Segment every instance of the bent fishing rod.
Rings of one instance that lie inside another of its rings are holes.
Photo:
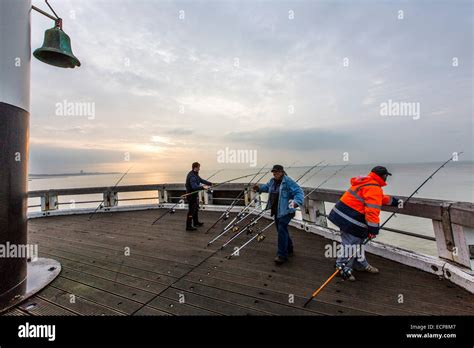
[[[151,225],[153,225],[165,216],[174,210],[175,207],[180,204],[184,203],[183,198],[184,198],[188,196],[199,192],[203,190],[202,189],[184,194],[180,196],[181,199],[170,208],[156,219],[154,221]],[[251,173],[253,174],[250,174],[231,179],[211,186],[207,190],[208,192],[212,192],[212,189],[225,184],[228,183],[244,178],[254,175],[255,175],[255,173]]]
[[[244,232],[248,230],[251,231],[251,227],[256,225],[259,220],[264,217],[265,214],[268,209],[264,209],[252,219],[250,223],[249,223],[237,233],[226,241],[221,247],[221,249],[223,249],[230,243],[234,240]],[[313,169],[317,167],[317,165],[318,165],[325,161],[323,160],[316,165],[312,167],[300,176],[296,181],[297,182],[300,180]]]
[[[234,226],[242,221],[252,214],[255,211],[259,209],[256,207],[245,215],[245,211],[250,208],[251,204],[255,202],[253,200],[243,208],[234,218],[230,223],[225,226],[223,231],[208,242],[207,246],[212,244],[229,231],[235,228]],[[300,175],[296,181],[297,182],[300,180],[311,171],[325,160],[319,162],[315,165],[311,167],[307,170],[301,175]],[[264,210],[258,214],[252,221],[258,218],[263,213],[266,211]],[[227,245],[226,243],[221,249]],[[237,236],[241,234],[238,232]],[[237,229],[235,232],[239,230]]]
[[[106,200],[109,197],[106,195],[98,206],[91,214],[88,219],[89,220],[93,219],[92,218],[98,210],[103,208],[103,205]],[[113,191],[123,179],[128,173],[132,168],[135,165],[131,165],[127,171],[121,176],[114,186],[113,186],[111,191]]]
[[[260,236],[263,236],[263,232],[273,225],[274,225],[275,221],[273,221],[270,223],[241,246],[234,251],[233,253],[226,257],[229,259],[236,255],[239,255],[240,251],[244,248],[254,240],[257,239],[259,242],[263,240]],[[304,196],[304,199],[309,196],[315,191],[330,180],[333,177],[349,165],[350,164],[347,164],[337,170],[328,177],[315,188],[308,193]],[[330,164],[327,164],[324,168],[328,166]]]
[[[430,179],[432,179],[435,174],[444,167],[451,161],[452,161],[454,156],[452,156],[438,168],[425,180],[420,184],[404,202],[402,201],[403,205],[407,203]],[[305,308],[334,278],[341,270],[338,267],[335,272],[316,290],[313,293],[309,299],[304,303],[303,307]],[[396,215],[396,212],[393,212],[384,222],[378,229],[382,229],[387,223],[390,219]],[[372,239],[368,237],[361,244],[365,245]],[[350,261],[356,254],[355,252],[350,255],[346,263]],[[460,155],[464,152],[460,152],[456,155]]]
[[[206,234],[216,226],[222,219],[226,220],[229,216],[229,213],[232,209],[237,203],[240,198],[245,194],[246,188],[250,186],[252,182],[257,176],[257,175],[261,173],[267,165],[266,163],[260,170],[260,171],[253,176],[246,186],[231,203],[229,206],[219,217],[206,231],[204,234]],[[266,171],[257,181],[257,184],[264,176],[268,175]]]
[[[250,212],[246,213],[245,212],[250,208],[253,203],[257,204],[257,197],[256,197],[246,205],[224,228],[222,233],[220,234],[214,239],[208,243],[208,245],[212,244],[212,243],[226,233],[232,228],[244,220],[253,213],[260,208],[256,205]],[[298,161],[294,161],[287,169],[288,170]],[[263,176],[261,179],[257,181],[257,183],[263,178]]]

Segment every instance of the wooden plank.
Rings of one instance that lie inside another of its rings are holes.
[[[409,292],[401,293],[403,297],[403,302],[399,303],[399,298],[397,293],[392,296],[385,296],[381,294],[374,298],[373,293],[378,291],[377,286],[362,286],[360,282],[344,282],[339,279],[332,282],[333,288],[337,285],[345,291],[341,291],[335,295],[328,292],[323,292],[319,295],[322,300],[334,301],[337,303],[345,303],[355,309],[372,311],[375,314],[403,314],[407,315],[412,314],[428,314],[435,313],[439,315],[445,314],[460,315],[470,313],[464,309],[442,306],[435,302],[427,303],[418,300],[417,295]],[[191,273],[203,276],[209,276],[219,279],[262,288],[266,288],[287,294],[293,294],[305,297],[309,296],[322,281],[315,286],[308,285],[303,282],[296,284],[287,283],[270,279],[257,279],[249,277],[245,277],[238,274],[229,274],[218,270],[208,271],[204,271],[200,269],[196,269]]]
[[[130,314],[142,307],[142,304],[122,297],[109,292],[105,291],[77,282],[59,276],[52,284],[53,286],[66,292],[86,299],[95,303],[125,314]]]
[[[177,282],[173,287],[187,293],[189,292],[231,303],[250,309],[258,313],[268,315],[318,315],[319,313],[312,312],[297,308],[289,304],[280,303],[273,301],[271,296],[259,296],[257,297],[239,293],[205,285],[201,283],[197,283],[183,279]]]
[[[47,248],[43,246],[41,249],[40,255],[55,259],[63,263],[67,260],[76,263],[77,267],[82,267],[82,265],[98,268],[127,275],[136,278],[147,280],[166,285],[171,284],[176,278],[164,275],[150,271],[126,266],[121,263],[115,263],[93,259],[89,256],[73,253],[69,251],[65,252],[57,249]]]
[[[46,300],[50,302],[56,303],[66,309],[74,313],[81,315],[86,315],[101,316],[108,315],[113,316],[120,315],[124,315],[124,314],[88,300],[79,296],[71,296],[72,294],[66,291],[60,289],[53,286],[47,286],[38,296],[41,298]]]
[[[146,306],[156,309],[169,313],[173,315],[178,315],[205,316],[211,316],[220,315],[219,313],[213,312],[197,307],[166,298],[158,296]]]
[[[122,297],[131,300],[141,303],[145,303],[155,296],[153,293],[119,283],[85,273],[66,268],[64,268],[61,273],[61,277],[99,289]]]
[[[303,309],[302,306],[306,299],[301,296],[294,294],[294,303],[290,302],[290,295],[272,290],[265,287],[264,289],[245,285],[239,283],[235,283],[214,278],[191,274],[186,277],[186,281],[193,284],[192,287],[196,289],[202,286],[215,289],[218,291],[230,292],[245,295],[251,298],[260,300],[261,303],[272,302],[265,309],[274,314],[280,315],[284,314],[289,315],[367,315],[372,314],[366,311],[362,311],[347,307],[342,305],[322,302],[318,299],[314,301],[316,305],[310,308]],[[282,312],[281,306],[285,307]]]
[[[62,268],[68,270],[73,270],[85,273],[89,275],[96,276],[138,289],[139,289],[153,293],[159,293],[167,287],[166,285],[149,280],[146,280],[128,275],[120,272],[120,268],[116,271],[112,271],[72,261],[52,255],[45,254],[49,257],[52,257],[61,263]]]
[[[290,295],[303,299],[308,297],[315,290],[311,288],[296,287],[291,284],[274,283],[270,281],[265,281],[255,280],[237,275],[232,275],[221,272],[213,272],[209,275],[207,271],[195,270],[185,278],[197,282],[215,286],[220,283],[226,283],[227,289],[237,288],[242,291],[241,285],[255,288],[261,290],[269,290],[280,294],[280,298],[279,303],[283,303],[287,302]],[[387,314],[386,306],[382,306],[366,300],[366,301],[342,294],[333,295],[328,292],[323,292],[318,296],[320,300],[326,303],[343,304],[347,308],[351,308],[363,312],[368,312],[374,314]],[[407,315],[416,313],[401,309],[393,308],[391,315]]]
[[[28,316],[31,315],[23,311],[18,309],[19,308],[15,308],[13,309],[8,311],[0,315],[9,316]]]
[[[138,238],[132,236],[128,237],[118,238],[109,233],[102,236],[89,235],[86,237],[77,238],[77,233],[69,232],[55,231],[55,229],[50,229],[48,239],[55,238],[76,246],[84,245],[93,250],[108,250],[123,254],[125,249],[130,250],[130,256],[142,260],[146,260],[154,262],[161,260],[168,262],[180,263],[184,265],[191,264],[197,264],[201,258],[199,254],[207,255],[211,252],[203,249],[199,250],[176,250],[172,248],[166,248],[166,241],[157,241],[156,244],[161,244],[161,246],[156,248],[153,245],[147,244],[143,241],[137,243],[133,241]],[[44,236],[37,236],[33,234],[30,240],[34,241]]]
[[[146,306],[142,308],[139,311],[134,314],[136,316],[169,316],[172,314],[162,311]]]
[[[39,296],[34,296],[23,303],[19,305],[18,309],[19,308],[24,311],[31,315],[36,316],[42,315],[53,316],[67,316],[76,315],[76,314],[56,304],[43,299],[38,297]]]
[[[316,287],[324,281],[324,273],[328,277],[334,270],[333,263],[328,260],[324,260],[316,262],[295,256],[287,267],[276,267],[268,260],[260,260],[255,255],[248,257],[237,257],[230,260],[225,260],[222,264],[218,258],[213,258],[205,262],[202,266],[211,269],[218,269],[225,272],[236,273],[250,277],[263,279],[270,276],[283,282],[298,285],[302,282],[308,287]],[[439,280],[433,275],[417,270],[413,274],[405,271],[407,267],[392,262],[392,265],[380,265],[377,261],[373,264],[379,267],[381,273],[374,275],[363,272],[354,272],[359,284],[364,283],[378,289],[383,296],[397,297],[401,292],[407,294],[416,293],[419,300],[433,303],[433,298],[437,296],[445,296],[446,289],[439,287]],[[455,295],[443,301],[450,307],[459,307],[470,306],[466,301],[471,295],[459,288]],[[346,288],[341,284],[340,289]],[[438,283],[433,284],[433,280]],[[317,268],[318,272],[314,272]]]
[[[215,298],[192,292],[186,291],[180,288],[174,286],[168,289],[159,296],[180,302],[180,301],[207,310],[224,315],[269,315],[265,312],[256,310],[249,307],[246,307],[226,301],[222,301]]]
[[[96,259],[108,261],[128,266],[151,271],[155,270],[157,274],[161,274],[174,277],[179,277],[186,273],[192,267],[190,266],[181,265],[171,261],[165,260],[156,260],[153,262],[143,260],[132,255],[126,257],[123,253],[118,253],[111,250],[104,249],[102,250],[93,250],[86,245],[79,246],[71,242],[63,241],[54,241],[54,246],[63,251],[68,252],[68,250],[78,252],[86,256],[90,256]],[[53,245],[49,243],[45,245],[51,246]],[[41,243],[39,249],[41,255]],[[39,239],[34,240],[39,242]]]

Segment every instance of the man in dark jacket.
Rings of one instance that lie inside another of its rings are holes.
[[[274,165],[272,170],[273,176],[267,184],[256,184],[253,189],[258,192],[268,192],[269,196],[266,210],[270,209],[271,213],[274,217],[278,235],[278,248],[277,255],[274,260],[278,266],[288,261],[288,256],[293,255],[293,243],[288,230],[288,226],[291,220],[295,215],[296,207],[303,205],[304,193],[300,186],[292,179],[287,175],[282,165]]]
[[[382,187],[386,186],[387,177],[391,175],[385,167],[379,166],[373,168],[367,176],[359,176],[351,179],[351,187],[342,196],[330,213],[328,219],[340,228],[341,232],[341,247],[340,254],[336,261],[336,267],[340,268],[343,279],[356,280],[352,273],[352,268],[361,271],[366,271],[370,273],[379,273],[378,269],[369,264],[365,258],[363,246],[362,244],[366,238],[373,239],[379,232],[380,212],[383,205],[397,206],[400,203],[398,198],[389,196],[384,194]],[[357,255],[349,259],[350,255]]]
[[[196,191],[203,190],[207,190],[213,184],[206,180],[202,179],[199,175],[200,165],[197,161],[192,164],[192,170],[187,174],[186,181],[186,193],[194,192],[191,194],[186,196],[188,204],[188,211],[186,223],[186,231],[193,231],[197,229],[196,227],[199,227],[203,225],[203,223],[199,221],[198,215],[199,205],[199,193]]]

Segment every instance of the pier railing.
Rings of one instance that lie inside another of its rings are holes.
[[[430,219],[433,225],[434,236],[428,236],[405,230],[383,227],[388,231],[436,242],[439,257],[450,261],[474,271],[474,203],[418,198],[413,198],[401,209],[395,207],[383,206],[382,211],[394,212],[398,214]],[[153,184],[151,185],[132,185],[113,187],[96,187],[57,189],[33,191],[28,192],[28,198],[40,198],[40,204],[30,205],[29,208],[40,208],[39,216],[55,215],[62,205],[69,205],[69,212],[74,213],[77,205],[94,203],[103,205],[99,211],[104,212],[117,210],[119,202],[155,200],[156,204],[143,205],[144,209],[168,207],[172,204],[182,202],[176,208],[184,208],[184,202],[180,197],[185,191],[184,184]],[[306,224],[312,224],[326,228],[328,227],[325,203],[336,203],[344,191],[328,189],[318,189],[306,197],[304,205],[301,210],[302,218]],[[244,183],[223,184],[209,192],[200,192],[199,196],[204,208],[223,207],[228,205],[245,189],[245,194],[238,200],[236,207],[246,205],[256,197],[254,192]],[[83,200],[76,200],[72,202],[59,202],[59,196],[76,196],[100,194],[103,199]],[[120,198],[118,193],[136,193],[150,191],[154,194],[143,197]],[[305,192],[309,192],[313,189],[304,187]],[[399,197],[405,201],[407,197]]]

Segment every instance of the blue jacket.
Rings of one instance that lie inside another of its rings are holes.
[[[281,217],[291,213],[295,213],[295,208],[289,208],[289,200],[294,200],[297,205],[301,207],[303,205],[304,197],[304,193],[300,186],[292,179],[286,175],[283,176],[279,191],[279,197],[277,213],[277,218],[281,218]],[[274,182],[274,178],[271,178],[267,184],[261,184],[259,187],[259,192],[268,192],[270,188]],[[270,209],[270,200],[268,200],[266,209]]]

